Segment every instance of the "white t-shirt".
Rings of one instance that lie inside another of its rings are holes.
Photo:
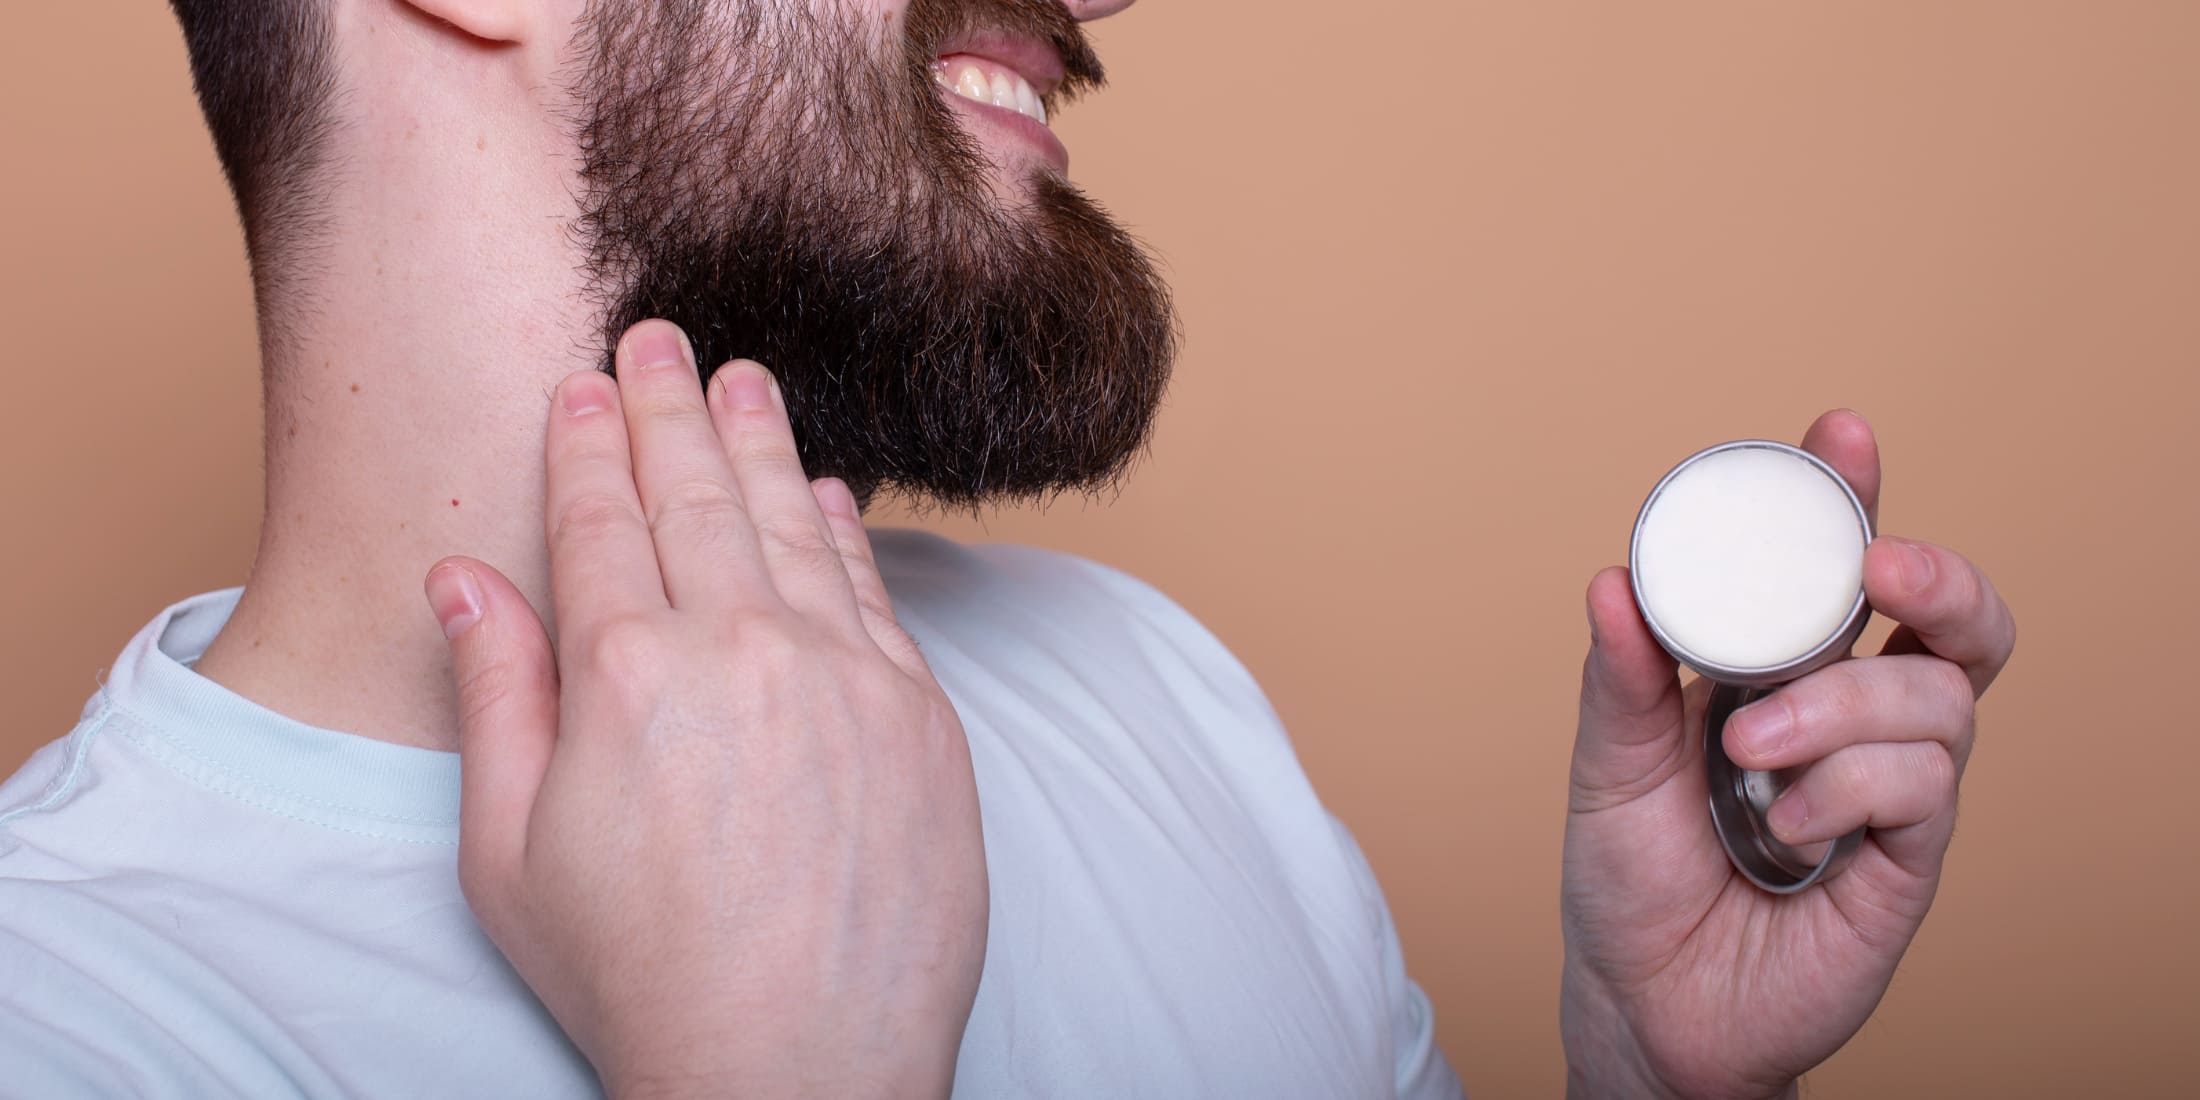
[[[965,547],[918,532],[882,531],[875,544],[896,607],[961,715],[975,763],[991,889],[988,956],[958,1061],[956,1097],[1261,1098],[1455,1097],[1460,1087],[1433,1041],[1429,1005],[1407,976],[1380,888],[1349,834],[1321,807],[1261,689],[1218,641],[1166,597],[1130,577],[1076,558],[1022,547]],[[600,1094],[593,1072],[474,923],[456,881],[458,757],[305,726],[230,693],[190,669],[234,607],[236,589],[190,599],[159,615],[123,652],[71,735],[47,746],[0,788],[0,1094],[12,1097],[586,1097]]]

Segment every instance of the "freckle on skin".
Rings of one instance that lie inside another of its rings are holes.
[[[477,138],[476,147],[478,151],[485,151],[486,147],[486,138],[484,137]]]
[[[354,394],[361,392],[361,385],[355,382],[351,384],[350,389]]]

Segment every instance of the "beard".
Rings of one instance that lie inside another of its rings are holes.
[[[1047,105],[1099,84],[1104,75],[1076,23],[1056,0],[912,0],[900,26],[837,0],[813,7],[802,0],[595,0],[582,24],[576,90],[586,271],[602,312],[605,362],[624,328],[649,316],[669,319],[687,330],[705,377],[728,358],[754,358],[776,373],[807,473],[842,478],[862,501],[881,491],[958,508],[1109,487],[1144,449],[1177,346],[1169,294],[1137,243],[1094,203],[1049,170],[1003,180],[945,103],[928,70],[943,42],[964,30],[1007,30],[1053,44],[1068,74]]]

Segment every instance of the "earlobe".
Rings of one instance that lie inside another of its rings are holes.
[[[485,42],[516,43],[526,39],[528,6],[523,0],[399,0],[404,4],[437,21],[444,23]]]

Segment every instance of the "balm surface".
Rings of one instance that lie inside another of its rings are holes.
[[[1843,627],[1861,591],[1866,530],[1844,487],[1806,459],[1768,448],[1746,447],[1717,452],[1688,464],[1668,481],[1650,505],[1636,540],[1637,582],[1649,617],[1671,641],[1702,661],[1737,669],[1769,669],[1807,655]]]

